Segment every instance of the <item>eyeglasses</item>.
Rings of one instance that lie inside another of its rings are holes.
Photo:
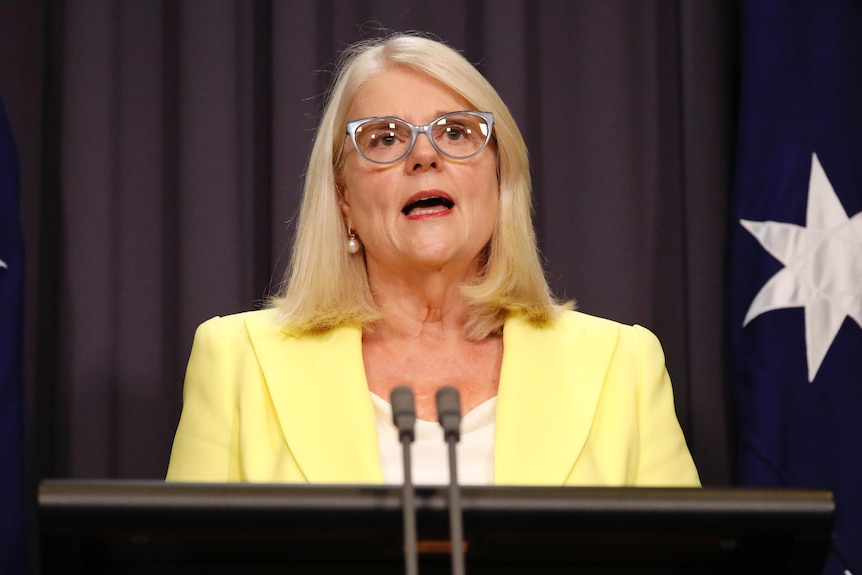
[[[436,150],[444,156],[454,159],[467,159],[477,154],[483,150],[491,138],[493,125],[493,114],[489,112],[471,111],[458,111],[444,114],[425,126],[416,126],[396,117],[374,117],[355,120],[347,123],[345,132],[351,136],[354,147],[365,159],[377,164],[391,164],[397,162],[410,153],[420,133],[425,133]]]

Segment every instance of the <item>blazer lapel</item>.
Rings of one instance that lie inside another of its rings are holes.
[[[382,483],[373,406],[368,392],[361,352],[361,330],[357,327],[341,327],[319,335],[305,335],[301,337],[276,324],[273,315],[249,318],[247,327],[288,448],[308,481],[314,483]]]
[[[563,485],[579,456],[588,436],[610,360],[618,338],[618,327],[608,322],[601,323],[607,328],[597,330],[578,313],[567,313],[547,327],[536,328],[517,315],[506,321],[503,334],[504,352],[498,396],[495,453],[495,484]]]

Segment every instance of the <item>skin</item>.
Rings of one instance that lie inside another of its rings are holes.
[[[493,234],[499,199],[495,153],[491,143],[478,155],[465,160],[453,160],[438,153],[424,134],[419,136],[412,151],[401,161],[383,166],[367,161],[348,144],[341,193],[341,206],[346,226],[351,227],[362,242],[372,291],[385,316],[363,334],[363,357],[370,391],[388,400],[394,386],[410,385],[416,397],[417,418],[436,420],[435,393],[441,385],[452,385],[460,391],[463,414],[496,394],[502,357],[502,339],[496,335],[479,342],[467,340],[463,333],[467,305],[457,286],[474,279],[481,268],[482,252]],[[472,105],[442,84],[418,72],[392,68],[371,79],[355,99],[350,111],[350,119],[385,115],[398,117],[416,125],[425,124],[446,112],[475,109]],[[421,196],[444,195],[455,203],[450,210],[441,207],[430,213],[403,214],[404,206]]]

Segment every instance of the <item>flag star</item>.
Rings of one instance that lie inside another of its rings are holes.
[[[4,269],[8,269],[8,265],[2,260],[0,260],[0,268]]]
[[[771,221],[759,222],[744,220],[739,221],[760,243],[762,247],[786,266],[770,278],[755,297],[743,322],[744,326],[761,314],[777,309],[799,307],[804,307],[806,352],[809,382],[813,381],[845,318],[850,317],[862,328],[862,211],[849,218],[826,175],[816,155],[812,153],[812,163],[809,183],[806,226]]]

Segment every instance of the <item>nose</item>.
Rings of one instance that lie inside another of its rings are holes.
[[[428,133],[423,132],[418,135],[413,147],[407,156],[405,164],[409,172],[413,172],[425,169],[435,169],[439,167],[440,159],[440,154],[432,144]]]

